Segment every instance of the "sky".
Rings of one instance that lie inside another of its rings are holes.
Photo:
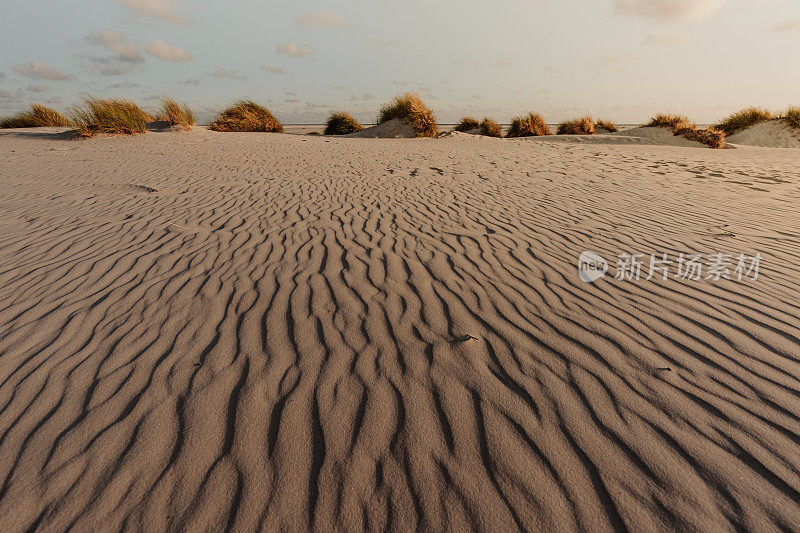
[[[488,116],[500,122],[533,110],[553,123],[587,114],[621,123],[640,123],[659,112],[681,113],[700,123],[711,123],[742,107],[757,105],[779,111],[790,105],[800,105],[800,72],[795,55],[800,47],[800,3],[796,0],[407,0],[391,2],[363,0],[0,0],[0,115],[19,111],[32,102],[42,102],[63,111],[86,95],[132,98],[145,108],[155,109],[161,96],[167,95],[189,104],[203,122],[236,99],[247,97],[264,104],[285,124],[324,122],[330,111],[348,110],[365,123],[373,122],[380,106],[398,93],[418,91],[434,110],[440,122],[455,122],[465,115]]]

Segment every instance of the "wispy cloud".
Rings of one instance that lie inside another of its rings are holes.
[[[184,85],[192,85],[196,86],[200,84],[200,80],[197,78],[193,78],[185,80],[179,82],[179,84]]]
[[[285,70],[279,67],[267,65],[261,66],[261,70],[271,73],[276,74],[285,74],[286,72]]]
[[[20,98],[21,94],[18,92],[12,92],[7,90],[1,89],[0,90],[0,99],[9,100],[15,100],[19,98]]]
[[[490,62],[490,66],[499,67],[506,67],[510,66],[511,63],[509,61],[500,59],[494,62]]]
[[[220,68],[213,72],[213,76],[217,78],[237,79],[238,80],[246,79],[246,75],[238,73],[232,70],[224,69],[225,68]]]
[[[779,32],[800,32],[800,18],[797,18],[780,23],[775,26],[775,30]]]
[[[614,11],[619,14],[643,17],[659,21],[674,22],[684,22],[705,19],[719,11],[727,2],[727,0],[614,0]]]
[[[191,25],[193,22],[183,14],[189,10],[183,6],[179,0],[114,0],[137,14],[166,21],[174,24],[185,25]]]
[[[368,41],[368,45],[372,48],[377,49],[383,49],[395,46],[400,42],[396,39],[391,39],[373,38]]]
[[[183,49],[169,44],[162,40],[158,39],[147,45],[144,49],[152,56],[164,60],[174,62],[185,62],[193,60],[193,56]]]
[[[312,49],[307,45],[300,46],[296,43],[288,43],[286,44],[281,44],[277,46],[277,52],[280,54],[287,55],[293,57],[307,57],[313,55]]]
[[[306,26],[322,28],[349,28],[353,25],[340,16],[326,11],[323,12],[312,13],[298,17],[294,20],[294,26]]]
[[[138,46],[136,42],[120,31],[106,29],[101,32],[92,32],[85,38],[86,42],[103,48],[112,54],[111,59],[123,62],[138,63],[144,61],[140,54]]]
[[[28,92],[39,93],[47,92],[49,88],[45,85],[41,84],[36,84],[38,85],[29,85],[25,88]]]
[[[65,73],[55,68],[50,66],[43,62],[33,62],[14,66],[11,69],[16,73],[32,79],[47,79],[57,81],[64,81],[72,79],[72,76]]]

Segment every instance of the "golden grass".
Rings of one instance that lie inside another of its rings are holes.
[[[282,124],[274,117],[268,109],[250,100],[239,100],[232,106],[221,112],[209,126],[210,130],[224,132],[283,132]]]
[[[416,137],[435,137],[438,132],[437,124],[433,111],[427,106],[419,95],[415,93],[407,93],[403,95],[398,95],[380,109],[377,123],[380,124],[395,119],[406,120],[413,128]]]
[[[161,104],[161,109],[157,116],[157,120],[169,122],[173,126],[180,126],[187,130],[192,125],[197,124],[192,110],[187,105],[179,103],[173,99],[168,97],[162,97]]]
[[[765,109],[761,108],[751,107],[737,112],[729,116],[714,127],[723,131],[728,135],[732,135],[737,132],[758,124],[775,118],[772,113]]]
[[[695,127],[690,127],[678,128],[673,131],[674,135],[679,135],[691,141],[699,142],[715,149],[722,149],[725,145],[725,140],[726,136],[724,131],[713,126],[705,129],[699,129]]]
[[[472,117],[464,117],[460,122],[454,129],[454,131],[461,132],[467,132],[475,129],[479,129],[481,124],[478,120]]]
[[[87,96],[82,106],[72,107],[71,120],[78,134],[85,137],[90,137],[98,133],[119,134],[133,134],[145,132],[147,123],[152,121],[153,117],[144,111],[132,101],[123,99],[104,99]]]
[[[611,133],[614,133],[618,131],[617,127],[614,123],[610,121],[598,120],[596,124],[596,129],[602,129],[606,130]]]
[[[0,121],[0,128],[50,127],[61,127],[70,125],[69,121],[64,115],[53,109],[43,105],[33,103],[31,107],[30,111],[25,111],[1,120]]]
[[[592,117],[586,116],[573,120],[564,122],[559,125],[557,132],[558,135],[563,135],[567,134],[572,135],[591,135],[595,134],[595,123]]]
[[[677,115],[659,114],[652,118],[650,122],[644,125],[644,127],[665,127],[673,130],[688,127],[694,127],[695,125],[689,121],[688,117]]]
[[[800,129],[800,107],[790,107],[784,116],[784,118],[789,125],[790,126],[796,129]]]
[[[330,115],[324,131],[324,135],[345,135],[354,133],[364,130],[363,126],[351,115],[346,112],[335,112]]]
[[[501,126],[496,122],[488,118],[484,118],[480,125],[480,134],[485,136],[492,137],[502,137],[502,133]]]
[[[508,132],[506,136],[510,138],[517,137],[537,136],[550,135],[552,134],[546,122],[539,114],[534,113],[530,113],[526,116],[521,116],[513,118]]]

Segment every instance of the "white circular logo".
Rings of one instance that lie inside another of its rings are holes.
[[[581,280],[588,283],[593,282],[604,277],[608,269],[608,264],[605,259],[596,253],[588,251],[581,253],[578,260],[578,269]]]

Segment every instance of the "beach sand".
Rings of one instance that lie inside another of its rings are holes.
[[[404,530],[775,530],[800,530],[800,150],[740,147],[729,151],[655,144],[629,136],[549,139],[492,139],[459,134],[439,139],[345,139],[279,134],[219,133],[195,130],[69,142],[49,130],[0,132],[0,519],[5,531],[46,530]],[[586,284],[578,277],[578,255],[593,250],[613,264],[620,253],[762,254],[758,280],[619,280],[611,276]]]

